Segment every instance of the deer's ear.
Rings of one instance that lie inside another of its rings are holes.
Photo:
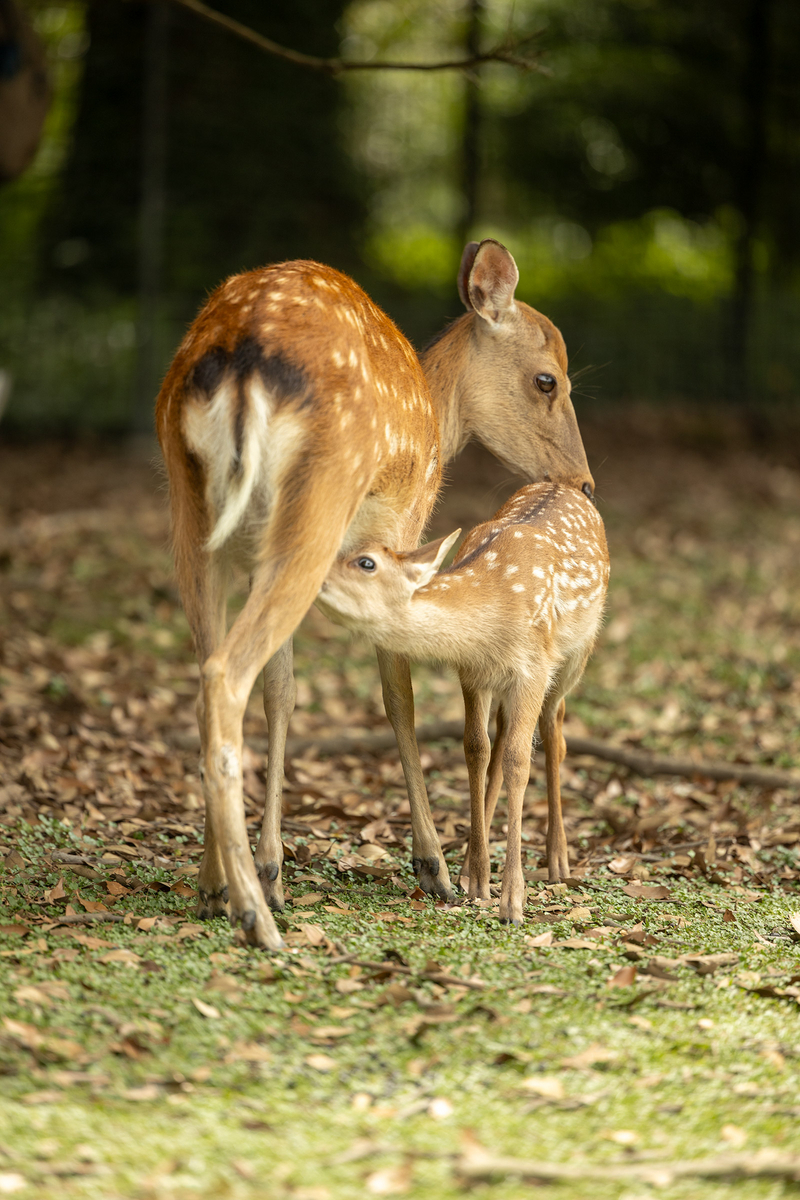
[[[471,307],[492,326],[502,322],[506,315],[514,309],[514,293],[519,280],[519,274],[514,258],[503,245],[492,239],[486,239],[478,246],[468,278],[468,294]]]
[[[459,269],[457,282],[459,295],[463,304],[468,311],[472,311],[472,305],[469,295],[469,278],[479,246],[478,242],[468,242],[464,249]]]
[[[431,542],[415,550],[401,553],[397,556],[408,579],[418,588],[425,586],[435,575],[448,552],[461,533],[460,528],[449,535]]]

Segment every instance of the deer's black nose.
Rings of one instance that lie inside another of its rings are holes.
[[[582,486],[581,490],[587,497],[590,501],[594,502],[594,495],[593,490],[591,485],[587,480]]]

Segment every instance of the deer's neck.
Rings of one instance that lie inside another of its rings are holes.
[[[469,358],[469,349],[472,337],[473,314],[466,313],[459,318],[419,356],[425,374],[439,426],[443,462],[447,462],[456,456],[469,439],[471,431],[465,418],[463,402],[462,376]]]

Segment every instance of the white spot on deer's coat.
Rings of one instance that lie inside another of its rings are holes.
[[[519,568],[517,565],[511,565],[507,567],[505,573],[507,577],[518,572]]]
[[[511,589],[513,592],[520,593],[525,591],[525,586],[520,583],[516,583],[512,585]]]
[[[344,366],[345,360],[343,354],[338,349],[334,349],[331,355],[331,359],[336,367],[340,368]]]

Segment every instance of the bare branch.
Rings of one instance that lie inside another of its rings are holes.
[[[570,755],[593,757],[624,766],[642,776],[670,775],[689,778],[702,777],[723,781],[734,780],[742,784],[774,789],[782,788],[800,792],[800,773],[785,770],[712,760],[694,760],[663,757],[594,739],[567,735],[567,750]],[[389,729],[374,733],[348,734],[328,738],[299,737],[287,739],[286,758],[299,757],[312,747],[321,756],[360,753],[379,753],[393,748],[396,744],[394,733]],[[459,721],[433,722],[416,728],[418,743],[463,738],[463,723]],[[199,735],[186,731],[179,731],[171,735],[171,743],[183,749],[196,749],[199,745]],[[267,738],[252,737],[247,741],[257,753],[268,753]]]
[[[238,21],[218,12],[199,0],[171,0],[171,2],[220,27],[255,46],[264,52],[304,68],[336,76],[346,72],[370,70],[419,71],[469,70],[488,63],[496,62],[524,70],[549,74],[546,68],[529,58],[519,56],[517,52],[531,38],[508,39],[491,50],[469,58],[430,63],[382,61],[350,61],[339,58],[326,58],[305,54],[282,46]]]

